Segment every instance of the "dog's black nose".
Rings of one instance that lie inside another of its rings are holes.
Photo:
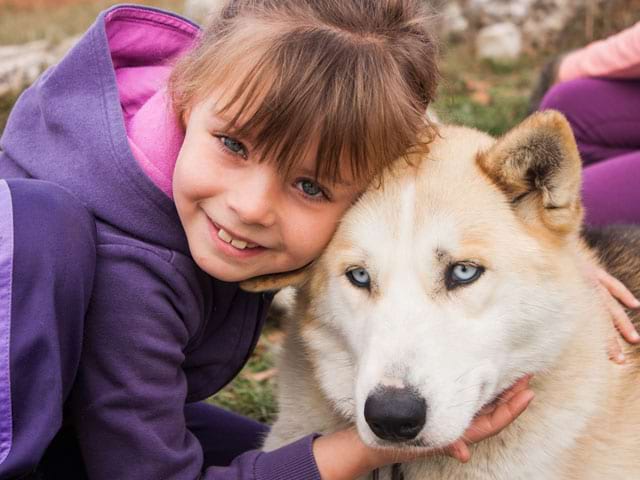
[[[392,441],[399,441],[410,440],[416,437],[426,422],[427,405],[425,399],[414,390],[406,388],[381,387],[375,389],[373,393],[369,395],[365,403],[364,410],[365,419],[373,432],[382,439]]]

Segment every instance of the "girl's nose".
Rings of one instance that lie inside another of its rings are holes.
[[[271,168],[260,168],[256,166],[254,172],[246,177],[233,188],[228,201],[229,206],[243,223],[250,225],[258,225],[269,227],[274,225],[277,217],[277,205],[282,182],[277,173]],[[269,167],[264,164],[259,167]]]

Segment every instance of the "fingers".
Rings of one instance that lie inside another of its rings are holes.
[[[513,397],[522,391],[526,390],[533,375],[528,374],[524,376],[503,393],[500,397],[503,403],[510,401]]]
[[[626,287],[624,284],[604,270],[600,268],[595,268],[593,272],[600,285],[606,305],[615,327],[625,340],[631,343],[636,343],[640,342],[640,336],[620,302],[630,308],[636,308],[640,306],[640,303]],[[616,342],[609,342],[609,356],[615,361],[619,363],[624,362],[624,356],[620,347]]]
[[[489,413],[481,413],[474,420],[461,439],[448,446],[445,450],[446,454],[464,463],[470,460],[471,454],[467,444],[475,443],[497,434],[516,419],[527,407],[534,397],[534,393],[527,388],[532,375],[527,375],[519,380],[499,397],[499,401],[495,402],[484,408]]]
[[[617,336],[611,336],[608,341],[608,353],[609,359],[619,364],[623,364],[625,361],[625,356],[623,353],[621,345]]]
[[[471,457],[470,451],[468,447],[464,441],[460,439],[450,445],[445,449],[445,453],[453,458],[458,459],[461,463],[465,463],[469,461]]]
[[[527,407],[534,397],[534,393],[530,390],[522,390],[516,394],[508,401],[502,404],[498,404],[493,412],[476,417],[471,425],[467,430],[464,435],[465,440],[469,443],[474,443],[497,434],[503,429],[517,418]]]
[[[596,276],[600,283],[608,290],[610,294],[622,303],[629,308],[640,308],[640,302],[627,288],[624,284],[603,269],[597,267],[596,272]]]
[[[481,409],[478,415],[486,415],[492,412],[496,409],[498,404],[502,404],[510,401],[514,396],[528,388],[530,379],[532,378],[532,375],[526,375],[520,379],[508,389],[506,390],[498,397],[492,402]]]
[[[623,337],[626,340],[631,343],[636,343],[640,341],[640,336],[627,314],[621,305],[610,296],[607,302],[607,307],[612,318],[614,325],[618,331]]]

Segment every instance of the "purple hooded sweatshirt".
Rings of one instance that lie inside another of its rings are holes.
[[[132,67],[164,64],[191,46],[196,30],[191,23],[175,15],[148,8],[126,6],[102,13],[84,36],[59,64],[49,70],[19,98],[0,142],[0,178],[32,178],[54,182],[73,194],[95,218],[97,233],[97,253],[93,292],[85,319],[81,361],[68,405],[67,420],[73,422],[90,479],[106,479],[254,479],[259,480],[320,479],[312,453],[312,435],[272,452],[250,451],[237,457],[230,466],[204,468],[201,444],[185,426],[184,403],[201,400],[218,391],[237,374],[256,345],[268,305],[268,298],[241,291],[236,284],[221,282],[201,271],[193,261],[174,204],[141,169],[129,148],[106,29],[108,22],[128,22],[146,32],[151,28],[159,35],[175,35],[174,49],[132,50],[118,59]],[[0,330],[0,355],[5,354],[7,330]],[[8,378],[0,375],[0,393],[6,391]],[[10,432],[10,423],[0,425],[1,432]]]

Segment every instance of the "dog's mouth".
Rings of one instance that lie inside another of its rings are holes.
[[[410,440],[398,441],[393,441],[385,440],[375,437],[375,447],[377,448],[393,450],[418,449],[429,449],[436,448],[436,445],[428,441],[428,439],[418,438]]]

